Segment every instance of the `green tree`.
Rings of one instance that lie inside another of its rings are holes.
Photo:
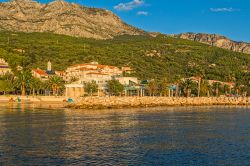
[[[111,80],[107,82],[107,90],[111,95],[115,95],[116,96],[121,95],[122,91],[123,93],[124,87],[118,80]]]
[[[71,77],[69,83],[73,83],[78,81],[80,79],[76,77]]]
[[[91,81],[93,82],[84,83],[84,91],[88,93],[88,95],[91,95],[92,96],[94,92],[95,94],[98,90],[98,86],[95,81]]]
[[[14,86],[11,81],[7,80],[0,80],[0,92],[3,92],[5,96],[6,93],[13,92],[14,90]]]

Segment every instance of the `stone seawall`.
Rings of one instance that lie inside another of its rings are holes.
[[[83,109],[88,109],[95,108],[93,109],[112,108],[119,108],[140,107],[145,107],[166,106],[192,106],[213,105],[234,105],[249,106],[250,102],[250,98],[248,97],[217,97],[219,98],[215,97],[186,98],[180,97],[180,98],[158,97],[85,97],[78,100],[78,101],[73,104],[67,105],[68,108]]]

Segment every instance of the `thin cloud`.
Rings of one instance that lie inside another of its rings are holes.
[[[210,11],[213,12],[232,12],[241,11],[239,9],[229,8],[210,8]]]
[[[138,11],[137,14],[138,15],[148,16],[150,14],[148,12],[144,11]]]
[[[127,11],[132,10],[137,7],[141,6],[145,4],[144,0],[135,0],[125,3],[121,3],[115,6],[114,7],[115,10],[122,11]]]

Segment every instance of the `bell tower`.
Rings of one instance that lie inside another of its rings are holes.
[[[48,60],[47,67],[47,71],[52,71],[52,63],[49,61]]]

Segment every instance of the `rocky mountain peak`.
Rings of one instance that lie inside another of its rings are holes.
[[[174,36],[174,37],[183,38],[181,39],[186,39],[199,42],[213,46],[215,46],[233,51],[238,52],[250,54],[250,43],[242,42],[238,42],[228,39],[227,37],[215,34],[196,33],[195,33],[181,33],[183,34],[175,35]]]
[[[13,0],[10,2],[14,3],[12,2],[19,3],[26,3],[35,2],[32,0]]]
[[[53,1],[47,4],[50,6],[64,7],[67,7],[72,6],[72,3],[67,2],[63,0],[57,0]]]
[[[32,7],[33,5],[37,5],[35,6],[40,5],[38,2],[31,0],[13,0],[11,1],[6,3],[6,4],[13,5],[17,5],[23,7],[28,7],[26,6]]]
[[[140,35],[146,33],[143,31],[128,25],[121,21],[121,19],[111,12],[103,9],[90,8],[79,5],[61,0],[56,0],[51,2],[47,4],[42,4],[32,0],[11,0],[13,1],[0,3],[0,30],[14,31],[29,32],[49,32],[79,37],[93,38],[98,39],[107,39],[112,38],[115,36],[127,34],[128,35]]]

